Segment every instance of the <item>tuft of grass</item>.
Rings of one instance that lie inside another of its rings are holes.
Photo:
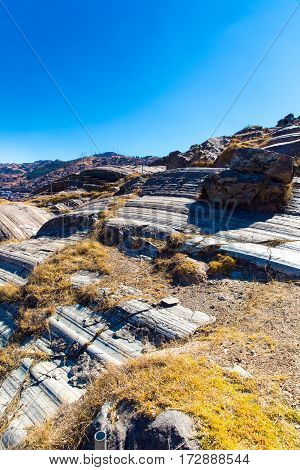
[[[7,284],[3,285],[0,285],[0,303],[11,303],[18,302],[21,298],[22,288],[18,286],[16,286],[12,284]]]
[[[209,272],[210,274],[225,273],[230,271],[234,269],[235,268],[237,263],[236,260],[229,256],[218,254],[215,259],[208,263],[209,268]]]
[[[98,272],[103,275],[109,274],[108,253],[106,247],[93,240],[86,240],[77,243],[53,255],[43,263],[37,266],[30,276],[26,285],[23,289],[22,304],[18,315],[17,322],[17,327],[16,337],[39,332],[46,327],[47,318],[53,314],[56,307],[64,305],[69,305],[76,302],[76,295],[70,281],[70,275],[77,271],[84,270]]]
[[[258,137],[247,140],[249,141],[242,140],[238,137],[233,137],[231,140],[229,145],[225,149],[219,156],[217,160],[217,165],[225,166],[230,165],[234,150],[240,148],[252,148],[261,147],[266,144],[270,137],[267,133],[261,137]]]
[[[112,368],[101,375],[93,382],[82,399],[71,406],[65,408],[56,416],[48,419],[44,425],[32,429],[20,447],[24,449],[80,449],[84,444],[87,431],[94,417],[105,402],[113,402],[115,406],[125,400],[134,405],[137,415],[155,418],[163,410],[174,409],[187,413],[193,417],[196,423],[198,441],[201,449],[299,449],[299,434],[295,426],[300,424],[300,414],[292,408],[286,406],[276,397],[262,398],[254,379],[244,379],[235,374],[224,370],[202,357],[195,357],[190,353],[172,354],[168,351],[143,356],[130,362],[121,368]]]
[[[155,263],[156,268],[164,272],[173,279],[174,282],[185,285],[194,284],[198,284],[202,282],[206,279],[206,272],[204,268],[202,269],[200,263],[190,258],[186,255],[182,253],[178,253],[170,258],[156,258]]]

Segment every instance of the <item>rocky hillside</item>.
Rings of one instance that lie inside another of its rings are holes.
[[[141,175],[132,167],[103,166],[82,171],[56,182],[97,183],[98,191],[77,190],[74,195],[69,188],[55,194],[37,195],[24,205],[16,203],[2,205],[13,238],[21,227],[27,239],[0,243],[0,447],[8,449],[94,449],[96,432],[105,431],[109,449],[300,449],[299,343],[300,215],[300,180],[296,174],[296,155],[280,152],[282,145],[298,142],[292,130],[298,126],[298,120],[287,117],[274,134],[285,129],[284,140],[265,140],[265,129],[245,129],[220,153],[225,168],[195,166],[156,171]],[[30,228],[30,209],[46,216]],[[17,219],[17,213],[24,211],[23,219]],[[106,192],[99,191],[105,182]]]
[[[166,165],[167,169],[191,167],[207,167],[214,166],[218,167],[227,166],[228,150],[238,147],[264,148],[295,157],[295,159],[300,159],[300,115],[297,119],[293,114],[289,114],[284,118],[279,120],[276,126],[271,128],[265,128],[259,125],[248,126],[231,136],[214,137],[207,140],[201,144],[192,145],[188,151],[184,152],[178,151],[174,151],[162,159],[162,164]]]
[[[1,182],[0,197],[11,199],[21,199],[51,183],[66,178],[70,175],[77,174],[86,169],[92,169],[101,166],[132,166],[147,165],[156,159],[153,157],[147,157],[143,158],[118,155],[112,152],[107,152],[100,154],[69,161],[53,160],[43,160],[32,163],[13,164],[15,163],[0,164],[0,184]]]

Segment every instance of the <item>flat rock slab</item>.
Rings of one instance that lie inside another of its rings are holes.
[[[146,343],[157,345],[167,341],[183,338],[192,334],[199,328],[214,321],[213,317],[200,312],[194,312],[179,305],[166,308],[160,307],[152,308],[149,304],[136,300],[131,300],[125,302],[113,311],[106,314],[101,312],[93,312],[80,306],[62,307],[50,321],[51,334],[64,339],[67,343],[77,343],[82,347],[87,344],[87,352],[102,362],[112,362],[119,364],[126,359],[136,357],[144,352]]]
[[[188,225],[189,213],[191,205],[195,203],[194,199],[182,197],[144,196],[127,202],[124,207],[118,210],[117,216],[109,220],[106,225],[107,231],[115,231],[120,233],[124,233],[128,232],[132,235],[147,238],[159,238],[163,239],[175,231],[188,231]]]
[[[300,278],[300,242],[295,243],[283,244],[277,247],[271,247],[249,243],[228,243],[221,246],[220,251],[231,255],[237,258],[242,259],[261,267],[266,268],[270,268],[275,271],[294,278]]]
[[[43,209],[24,204],[14,203],[9,204],[4,204],[0,205],[0,241],[12,239],[20,240],[29,238],[34,235],[35,235],[42,225],[52,218],[53,215]]]
[[[21,439],[25,436],[28,428],[34,425],[39,425],[43,423],[45,419],[55,413],[61,405],[69,404],[79,399],[83,392],[81,389],[72,386],[67,382],[69,381],[68,374],[70,370],[70,366],[61,366],[49,361],[43,361],[32,367],[32,360],[28,358],[24,359],[20,367],[9,374],[2,384],[0,391],[0,413],[4,411],[7,405],[15,399],[19,399],[17,406],[18,411],[17,416],[10,424],[8,428],[1,436],[1,443],[4,448],[10,448],[19,443]]]
[[[10,270],[11,266],[3,264],[0,270],[0,286],[3,285],[8,284],[12,284],[16,286],[22,286],[26,284],[27,280],[22,277],[17,275],[15,272],[11,272]]]
[[[54,253],[62,249],[69,244],[74,243],[80,239],[76,235],[65,239],[57,239],[45,237],[38,239],[33,239],[17,243],[13,243],[0,246],[0,269],[13,273],[24,279],[29,275],[36,265],[44,261],[48,257]]]
[[[89,271],[85,271],[83,270],[77,272],[71,276],[70,281],[72,285],[73,288],[78,289],[89,286],[96,283],[100,280],[100,275],[97,273]]]
[[[56,237],[63,238],[68,237],[79,232],[86,233],[92,229],[98,219],[98,214],[108,208],[112,202],[112,199],[101,199],[103,200],[87,203],[81,206],[74,211],[59,215],[53,218],[44,224],[37,233],[37,237]]]

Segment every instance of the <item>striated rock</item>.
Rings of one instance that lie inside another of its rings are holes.
[[[59,215],[53,218],[41,227],[36,236],[39,237],[58,237],[63,238],[68,237],[80,232],[85,233],[91,230],[97,221],[99,212],[103,211],[110,206],[112,199],[108,198],[97,201],[84,204],[74,211]]]
[[[80,289],[91,285],[97,283],[98,280],[99,282],[100,277],[99,273],[95,272],[81,270],[72,275],[70,279],[71,284],[74,289]]]
[[[2,445],[9,447],[16,445],[25,434],[29,426],[42,424],[46,417],[56,412],[61,405],[72,403],[82,396],[83,390],[88,384],[95,373],[108,364],[121,364],[129,358],[135,358],[159,345],[171,340],[183,338],[192,334],[202,325],[215,321],[214,317],[176,305],[168,308],[154,307],[144,302],[132,300],[125,302],[110,312],[93,311],[80,305],[59,308],[54,316],[50,318],[48,332],[38,339],[32,340],[22,346],[31,350],[37,350],[48,354],[50,359],[34,364],[32,357],[24,357],[19,367],[8,374],[0,387],[0,415],[13,400],[16,394],[20,394],[20,401],[17,405],[16,412],[7,429],[1,436]],[[4,346],[12,332],[16,311],[0,305],[3,321],[0,326]],[[128,285],[122,287],[128,291]]]
[[[299,164],[300,152],[300,118],[288,121],[284,127],[277,127],[270,131],[270,138],[263,147],[267,150],[273,151],[278,153],[293,156],[294,162]]]
[[[5,204],[0,205],[0,241],[12,239],[20,240],[29,238],[36,234],[42,225],[52,218],[51,214],[40,208],[28,205],[15,203]]]
[[[188,168],[184,169],[178,169],[157,173],[149,178],[142,188],[141,196],[163,196],[192,198],[196,198],[200,195],[203,182],[208,175],[214,174],[220,172],[220,169],[208,168]]]
[[[110,183],[115,182],[132,174],[134,172],[127,168],[123,168],[104,166],[106,167],[100,167],[92,169],[85,170],[80,173],[80,178],[87,178],[89,182],[93,183],[93,180],[101,182],[108,182]]]
[[[8,343],[10,336],[15,332],[16,328],[15,320],[18,312],[18,306],[9,304],[0,304],[0,348],[5,347]]]

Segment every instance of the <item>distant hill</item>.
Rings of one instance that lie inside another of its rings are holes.
[[[57,160],[40,160],[35,162],[18,164],[14,163],[0,163],[0,197],[18,198],[25,194],[34,192],[37,187],[41,187],[57,180],[86,169],[92,169],[98,166],[124,166],[149,165],[158,158],[150,156],[146,157],[134,157],[117,154],[113,152],[105,152],[103,153],[94,155],[68,161]]]

